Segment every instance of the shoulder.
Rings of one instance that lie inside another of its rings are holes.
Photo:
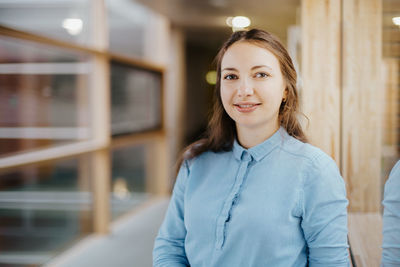
[[[394,167],[392,169],[389,176],[389,179],[395,179],[400,180],[400,160],[398,160]]]
[[[328,164],[332,164],[336,166],[335,161],[327,154],[319,148],[308,143],[304,143],[294,138],[295,137],[288,136],[285,141],[281,148],[285,152],[293,157],[301,159],[310,165],[317,168],[322,167]]]
[[[392,169],[390,173],[389,177],[386,183],[385,182],[385,187],[384,191],[385,197],[389,194],[395,194],[399,196],[400,199],[400,194],[398,193],[398,189],[396,189],[400,187],[400,160],[399,160]]]
[[[304,185],[311,184],[317,184],[343,187],[344,181],[341,175],[337,165],[335,161],[327,154],[319,148],[308,143],[304,143],[292,137],[290,137],[282,146],[282,150],[295,159],[294,162],[301,165],[303,180]]]
[[[216,152],[210,151],[206,151],[193,158],[184,160],[183,164],[186,169],[187,169],[188,173],[192,172],[194,170],[199,169],[210,168],[210,166],[215,165],[217,164],[215,163],[220,163],[230,158],[232,154],[232,151],[226,151]]]

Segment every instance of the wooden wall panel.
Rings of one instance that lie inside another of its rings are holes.
[[[382,61],[382,26],[381,22],[382,12],[381,0],[344,0],[343,5],[343,33],[342,42],[343,46],[342,65],[342,111],[343,115],[342,128],[342,173],[347,183],[351,211],[379,211],[381,198],[380,194],[381,150],[381,126],[382,81],[381,77]]]
[[[340,67],[340,35],[341,1],[303,0],[301,9],[302,25],[302,74],[303,85],[300,91],[302,102],[302,109],[304,113],[309,119],[308,128],[306,125],[306,131],[311,143],[320,148],[330,155],[340,164]]]

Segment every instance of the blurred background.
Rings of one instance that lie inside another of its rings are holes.
[[[350,214],[349,218],[350,240],[354,264],[358,266],[377,266],[380,258],[382,194],[385,182],[400,153],[400,69],[400,0],[345,0],[331,1],[307,0],[78,0],[0,0],[0,266],[151,266],[151,254],[154,238],[163,218],[175,178],[176,159],[184,147],[199,138],[205,129],[210,110],[215,79],[215,67],[213,60],[219,48],[235,29],[263,28],[278,36],[291,54],[299,75],[299,89],[303,111],[309,119],[304,125],[312,144],[318,146],[335,159],[346,182]]]

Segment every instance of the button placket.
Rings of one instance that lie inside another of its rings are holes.
[[[229,195],[225,201],[222,211],[217,220],[216,239],[216,243],[215,245],[216,249],[222,249],[226,236],[226,231],[227,223],[230,219],[233,206],[240,192],[240,189],[246,176],[249,165],[252,159],[251,155],[244,150],[241,158],[242,158],[234,185]]]

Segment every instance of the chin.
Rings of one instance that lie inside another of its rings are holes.
[[[257,128],[261,126],[261,127],[266,124],[262,123],[253,122],[248,120],[243,121],[237,120],[236,122],[237,126],[241,127],[250,128]]]

